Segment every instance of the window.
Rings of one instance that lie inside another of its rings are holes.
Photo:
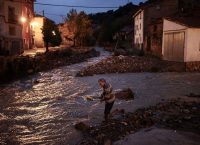
[[[10,7],[9,5],[8,10],[8,21],[11,22],[16,22],[15,9],[14,7]]]
[[[13,26],[9,26],[9,35],[14,36],[16,35],[16,28]]]
[[[157,25],[154,25],[153,31],[156,32],[157,30]]]

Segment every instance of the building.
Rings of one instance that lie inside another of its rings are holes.
[[[134,15],[134,47],[141,50],[142,48],[143,50],[144,38],[144,11],[145,10],[141,9]]]
[[[162,52],[163,22],[163,18],[166,17],[170,17],[175,15],[190,16],[195,14],[199,12],[194,12],[195,10],[200,8],[200,0],[148,0],[148,1],[141,5],[141,7],[139,11],[133,16],[134,18],[134,25],[135,29],[134,40],[134,47],[139,49],[143,49],[146,53],[151,53],[157,56],[162,57]]]
[[[59,24],[58,27],[61,34],[62,41],[62,45],[67,46],[72,46],[74,42],[73,41],[73,32],[71,31],[70,30],[68,25],[66,21],[65,23]]]
[[[56,31],[57,26],[54,21],[44,16],[38,15],[39,14],[35,15],[35,16],[31,22],[32,31],[33,35],[33,40],[32,38],[33,43],[33,47],[36,48],[42,48],[46,47],[45,44],[44,39],[42,38],[44,38],[43,34],[43,30],[42,30],[45,24],[45,22],[48,22],[49,25],[49,23],[51,24],[51,28],[48,29],[52,29],[52,27],[53,26],[55,30],[52,30],[51,33],[52,36],[56,36]],[[50,43],[49,41],[49,45],[52,46],[54,46]]]
[[[172,61],[187,62],[191,62],[200,61],[200,21],[199,17],[174,17],[172,18],[166,18],[162,21],[164,21],[163,30],[163,40],[162,51],[163,59],[165,60]]]
[[[22,15],[21,19],[22,25],[22,29],[23,45],[23,49],[27,50],[28,49],[32,49],[33,47],[33,35],[31,23],[34,17],[34,1],[36,0],[21,0],[22,2]]]
[[[14,0],[10,1],[6,0],[0,0],[0,54],[3,55],[13,55],[20,54],[22,53],[24,49],[28,49],[31,48],[32,37],[31,34],[31,27],[29,22],[30,22],[33,17],[33,6],[34,0]]]
[[[32,21],[31,23],[33,31],[33,44],[35,48],[44,48],[45,46],[43,39],[43,35],[42,30],[44,23],[45,19],[46,18],[40,15],[36,15]]]
[[[159,55],[161,55],[162,49],[162,32],[159,31],[162,30],[163,26],[162,22],[162,18],[177,13],[179,9],[179,0],[148,0],[148,1],[141,5],[141,7],[135,15],[133,16],[134,20],[134,26],[135,30],[134,39],[134,47],[138,49],[142,49],[146,52],[150,52]]]

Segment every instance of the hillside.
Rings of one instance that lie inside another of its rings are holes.
[[[123,6],[116,10],[115,11],[111,10],[107,12],[100,13],[94,14],[89,15],[92,20],[95,31],[95,34],[94,34],[97,41],[102,44],[108,43],[112,43],[113,41],[113,35],[120,30],[126,26],[133,25],[133,19],[132,17],[134,13],[138,10],[139,6],[135,5],[131,4],[133,3],[128,3],[127,5]]]

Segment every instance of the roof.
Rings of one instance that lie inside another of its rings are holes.
[[[141,7],[133,16],[133,18],[137,16],[139,13],[143,11],[143,9]]]
[[[192,28],[200,28],[200,18],[197,16],[189,16],[185,17],[181,16],[173,16],[175,17],[170,17],[164,18],[170,21],[172,21],[181,25],[182,25]]]

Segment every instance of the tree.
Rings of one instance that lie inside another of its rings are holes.
[[[59,46],[61,44],[62,40],[61,33],[60,33],[58,28],[55,24],[54,27],[55,25],[53,32],[52,30],[53,36],[53,37],[51,41],[51,45],[54,46]]]
[[[58,29],[58,28],[54,22],[46,18],[44,21],[44,24],[42,29],[44,44],[45,42],[46,52],[50,51],[49,50],[49,44],[51,44],[53,46],[58,46],[60,45],[62,41],[60,33]]]
[[[73,40],[74,44],[75,47],[76,43],[76,35],[75,35],[77,31],[76,21],[77,21],[78,14],[76,10],[75,9],[71,9],[73,10],[70,10],[68,14],[67,13],[66,22],[68,23],[67,27],[68,26],[67,30],[68,29],[72,36],[71,36]]]
[[[86,40],[90,38],[91,36],[92,38],[92,25],[91,21],[87,15],[86,16],[85,11],[84,13],[83,11],[79,13],[77,19],[76,24],[77,28],[76,37],[78,41],[80,46],[87,45],[87,44]]]
[[[73,39],[74,43],[74,46],[78,45],[83,46],[83,45],[87,45],[87,41],[92,38],[92,25],[91,21],[86,13],[82,11],[83,12],[77,13],[78,12],[74,9],[73,9],[67,14],[66,23],[68,23],[68,28],[69,30],[72,34]]]

